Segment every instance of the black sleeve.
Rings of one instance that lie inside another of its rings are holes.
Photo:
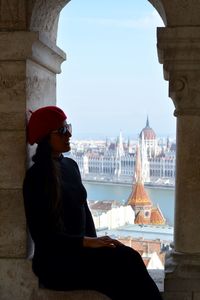
[[[87,202],[85,202],[85,206],[86,218],[86,236],[93,237],[97,237],[96,231],[92,215],[90,210],[89,209]]]
[[[85,206],[86,220],[86,236],[93,237],[97,237],[96,231],[92,215],[87,203],[86,201],[84,205]],[[80,171],[78,165],[75,161],[71,159],[72,162],[77,170],[78,173],[81,181],[82,182]]]
[[[51,249],[55,247],[64,251],[66,250],[79,248],[83,246],[83,236],[75,236],[67,234],[61,232],[57,232],[51,229],[49,219],[48,202],[48,198],[44,190],[44,179],[41,173],[36,171],[33,169],[28,171],[24,180],[23,187],[23,192],[25,212],[28,226],[31,236],[35,244],[45,246]]]

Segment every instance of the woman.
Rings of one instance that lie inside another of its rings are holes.
[[[66,122],[67,118],[64,112],[56,106],[46,106],[33,112],[28,123],[28,141],[31,145],[37,142],[36,152],[32,159],[34,163],[27,171],[24,181],[23,190],[25,210],[28,225],[35,247],[32,263],[33,269],[41,284],[47,288],[57,290],[92,289],[108,295],[112,299],[116,300],[123,299],[139,299],[148,299],[160,300],[161,297],[156,285],[149,275],[139,253],[129,247],[123,245],[118,241],[107,236],[97,237],[92,217],[87,204],[87,194],[81,180],[79,169],[75,161],[62,155],[63,152],[70,151],[71,125]]]

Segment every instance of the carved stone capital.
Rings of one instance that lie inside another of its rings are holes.
[[[200,291],[200,287],[199,283],[200,279],[200,254],[187,254],[178,252],[170,251],[166,256],[165,268],[164,293],[164,299],[168,299],[185,300],[199,299]]]
[[[175,111],[174,114],[175,116],[184,115],[200,115],[200,69],[199,71],[177,72],[171,72],[169,78],[169,95],[172,99],[174,103],[175,107]]]
[[[200,278],[200,253],[195,254],[191,254],[179,252],[172,250],[167,253],[165,259],[165,273],[166,275],[167,273],[168,277],[173,277],[186,278]]]
[[[173,71],[185,71],[189,70],[193,71],[200,70],[200,25],[195,27],[177,27],[173,28],[163,27],[157,28],[157,38],[158,42],[157,45],[159,61],[163,65],[165,73],[165,79],[168,80],[169,78],[169,73]]]
[[[173,100],[175,107],[175,116],[182,115],[200,115],[200,69],[200,28],[198,27],[193,28],[189,27],[183,27],[179,28],[158,28],[158,52],[159,60],[163,65],[165,79],[169,81],[169,95]]]

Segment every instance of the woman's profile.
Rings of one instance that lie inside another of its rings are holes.
[[[162,300],[161,296],[155,283],[149,275],[141,257],[139,253],[133,249],[108,236],[97,237],[93,219],[87,203],[87,193],[83,185],[77,163],[69,157],[64,157],[63,153],[70,151],[70,139],[72,135],[72,127],[67,122],[67,117],[63,111],[56,106],[45,106],[32,112],[27,128],[27,137],[29,145],[37,144],[36,152],[32,158],[33,164],[27,171],[24,180],[23,191],[25,211],[28,227],[35,246],[32,264],[33,271],[43,286],[49,289],[64,291],[82,289],[99,291],[114,300],[137,299],[147,299]]]

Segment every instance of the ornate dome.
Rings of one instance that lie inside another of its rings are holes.
[[[147,118],[146,124],[145,128],[143,128],[139,136],[140,138],[141,139],[142,139],[142,135],[143,135],[145,140],[154,140],[156,139],[156,135],[153,129],[151,128],[150,128],[149,124],[149,120],[147,116]]]

